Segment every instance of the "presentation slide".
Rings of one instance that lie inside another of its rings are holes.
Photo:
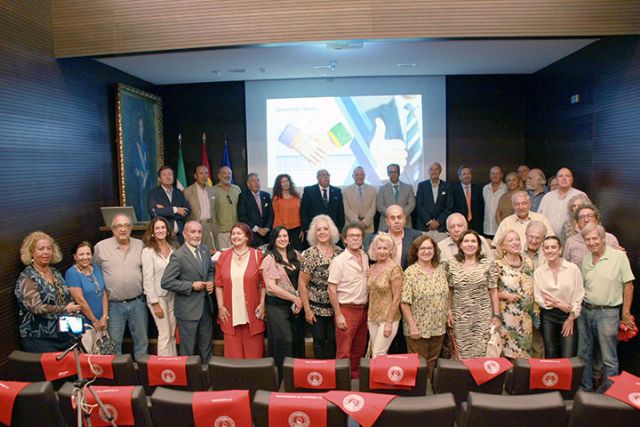
[[[415,186],[427,176],[428,164],[437,160],[445,166],[444,78],[434,77],[412,78],[383,78],[295,80],[286,85],[281,82],[246,82],[248,158],[249,171],[261,173],[263,188],[271,188],[278,173],[288,173],[299,188],[316,183],[317,169],[326,169],[330,172],[332,185],[344,187],[353,183],[351,175],[354,167],[363,166],[368,182],[378,187],[387,181],[386,166],[392,163],[399,164],[402,172],[401,179]],[[318,93],[332,96],[313,96]]]

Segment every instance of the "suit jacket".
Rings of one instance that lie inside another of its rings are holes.
[[[183,194],[189,205],[191,209],[190,215],[186,219],[187,221],[192,220],[198,221],[200,218],[202,209],[200,203],[198,196],[198,185],[196,182],[184,189]],[[215,195],[213,191],[212,187],[207,186],[206,190],[208,194],[210,214],[212,219],[216,218],[215,217]]]
[[[329,186],[329,201],[326,207],[318,184],[305,187],[303,195],[302,194],[300,213],[302,225],[304,231],[308,230],[310,223],[316,215],[323,214],[329,215],[339,230],[341,231],[345,223],[343,199],[341,190],[333,186]]]
[[[245,190],[239,195],[238,206],[238,217],[239,221],[247,224],[252,230],[255,227],[272,229],[274,216],[271,198],[269,194],[263,191],[259,191],[259,195],[262,209],[262,215],[260,212],[253,193],[249,190]],[[268,232],[264,237],[254,232],[253,235],[252,246],[256,247],[269,242]]]
[[[484,215],[484,202],[482,194],[482,187],[473,183],[471,185],[471,197],[472,219],[469,224],[469,228],[481,233],[483,229]],[[468,211],[463,187],[461,183],[457,183],[453,185],[452,184],[450,192],[452,199],[452,211],[454,212],[461,213],[466,219],[468,216]]]
[[[407,257],[409,249],[414,240],[423,234],[423,233],[417,230],[408,227],[404,227],[404,234],[402,242],[401,265],[403,270],[408,267],[407,262]],[[377,233],[374,233],[366,235],[364,243],[364,248],[365,252],[368,252],[369,247],[374,238]]]
[[[363,193],[362,202],[363,206],[359,206],[360,202],[357,195],[358,191],[355,183],[343,189],[343,200],[345,215],[345,223],[356,223],[360,221],[358,217],[358,212],[362,212],[363,218],[361,221],[367,225],[365,232],[370,233],[374,231],[374,219],[376,211],[376,189],[372,186],[367,184],[363,184]]]
[[[209,249],[204,245],[198,247],[203,261],[203,268],[199,269],[195,258],[188,246],[184,244],[172,253],[162,278],[161,283],[161,288],[175,293],[174,308],[175,315],[177,319],[193,321],[201,318],[205,303],[213,313],[211,296],[205,290],[199,291],[194,291],[192,285],[196,281],[213,281],[214,267],[211,261]]]
[[[150,191],[148,195],[147,204],[151,218],[158,217],[163,217],[168,221],[170,229],[174,230],[174,224],[178,224],[178,241],[183,242],[182,232],[185,222],[185,217],[173,212],[173,207],[182,207],[188,209],[190,212],[190,206],[181,190],[173,187],[172,195],[172,199],[170,202],[164,190],[161,186],[157,186]],[[158,204],[164,206],[161,208],[156,208]]]
[[[401,181],[399,181],[399,194],[398,201],[396,204],[393,186],[390,182],[380,187],[377,196],[377,209],[380,214],[379,230],[384,231],[389,230],[385,220],[385,211],[390,205],[397,204],[402,206],[407,220],[406,224],[410,229],[412,226],[411,215],[416,206],[416,202],[412,186]]]
[[[429,179],[419,183],[416,198],[416,221],[415,228],[422,231],[428,231],[426,224],[430,221],[437,220],[439,223],[438,231],[442,232],[446,232],[446,220],[451,212],[452,199],[450,196],[450,189],[448,184],[444,181],[440,180],[438,188],[437,197],[434,204],[433,198],[431,180]]]

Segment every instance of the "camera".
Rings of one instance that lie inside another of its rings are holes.
[[[83,317],[79,316],[61,315],[58,320],[58,328],[60,332],[69,333],[75,335],[82,335],[84,331],[84,322]]]

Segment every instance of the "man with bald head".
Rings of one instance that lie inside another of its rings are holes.
[[[526,237],[526,228],[529,222],[534,221],[538,221],[544,224],[547,229],[547,235],[554,235],[551,225],[548,220],[544,215],[534,212],[530,210],[531,202],[528,194],[524,191],[517,191],[511,197],[513,209],[515,213],[503,219],[498,228],[494,237],[492,245],[496,248],[500,239],[510,230],[516,231],[519,235],[521,244],[524,244]]]
[[[440,251],[440,261],[442,262],[452,260],[458,252],[458,241],[462,235],[468,228],[468,224],[464,216],[459,213],[452,213],[447,219],[447,229],[449,236],[438,243],[438,247]],[[485,256],[493,256],[493,252],[490,245],[484,237],[480,236],[481,244],[481,254]]]
[[[93,258],[95,263],[102,268],[109,300],[108,327],[109,334],[115,343],[117,353],[121,355],[121,349],[125,328],[128,325],[133,341],[135,358],[138,359],[147,353],[148,342],[147,331],[147,307],[144,299],[141,255],[143,247],[142,241],[131,237],[132,223],[131,218],[123,214],[118,214],[113,217],[111,228],[113,237],[101,241],[96,244]]]
[[[451,204],[452,200],[449,196],[449,185],[444,181],[440,179],[442,168],[438,162],[435,162],[430,165],[429,171],[430,179],[419,183],[416,198],[416,229],[432,233],[439,232],[444,232],[446,229],[446,219],[451,212]]]
[[[239,197],[241,191],[240,187],[232,183],[232,171],[228,166],[223,166],[218,169],[218,182],[213,188],[215,198],[214,209],[214,214],[215,224],[217,231],[217,247],[221,250],[231,247],[230,236],[231,227],[238,222],[237,208]]]
[[[194,175],[195,182],[184,190],[184,195],[191,208],[190,214],[187,218],[187,221],[195,220],[201,224],[203,229],[203,242],[212,250],[216,248],[215,239],[216,232],[215,227],[215,222],[213,218],[215,210],[215,194],[212,187],[208,185],[209,177],[209,171],[206,165],[200,165],[196,167]]]
[[[559,169],[556,176],[558,184],[558,188],[544,195],[537,212],[543,214],[549,221],[556,236],[560,236],[564,223],[570,219],[568,209],[569,200],[573,197],[579,194],[585,193],[572,187],[573,183],[573,176],[571,171],[567,168],[563,168]]]
[[[330,216],[337,228],[341,230],[345,223],[345,215],[342,191],[337,187],[330,185],[330,173],[325,169],[321,169],[317,171],[317,184],[305,187],[301,200],[300,213],[302,228],[305,233],[307,232],[311,222],[315,216],[322,214]]]

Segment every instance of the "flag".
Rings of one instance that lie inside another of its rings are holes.
[[[223,155],[222,166],[226,166],[233,170],[230,156],[228,148],[228,144],[226,139],[225,137],[224,148],[224,153]],[[232,174],[231,182],[233,183],[233,176]]]
[[[179,190],[184,190],[187,183],[183,157],[182,150],[182,138],[180,133],[179,135],[179,145],[178,160],[176,169],[177,173],[176,180],[176,185]]]
[[[204,132],[203,134],[202,141],[203,139],[202,148],[202,159],[201,164],[205,166],[207,168],[208,174],[207,186],[212,186],[212,178],[211,170],[207,154],[206,147],[206,135]]]

